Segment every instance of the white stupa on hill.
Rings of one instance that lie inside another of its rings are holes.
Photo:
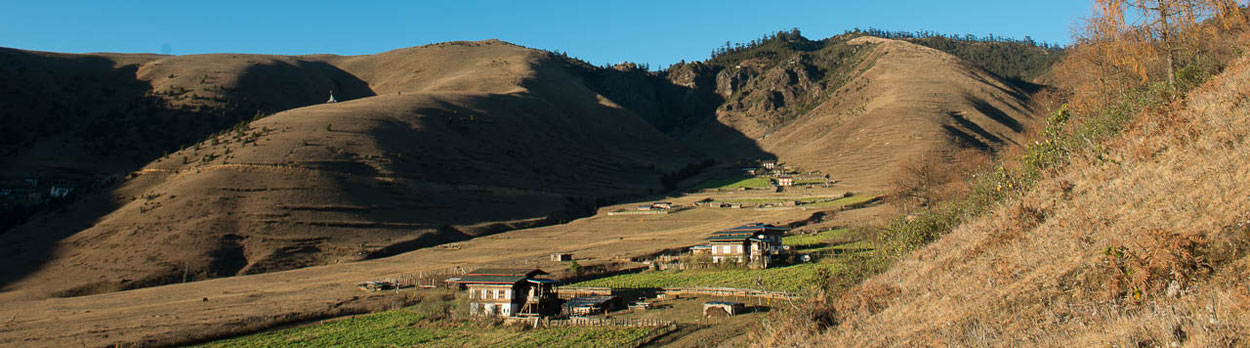
[[[337,101],[333,94],[333,90],[330,90],[330,96],[327,102],[325,103],[337,103]]]

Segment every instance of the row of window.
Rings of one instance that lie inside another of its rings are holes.
[[[738,254],[743,252],[743,245],[712,245],[712,253],[716,254],[727,253],[734,253],[735,246]]]
[[[512,313],[512,306],[507,304],[488,304],[490,303],[482,304],[474,302],[470,304],[470,314],[479,314],[492,315],[499,314],[505,316],[510,316]]]
[[[512,299],[512,289],[480,289],[480,293],[477,289],[468,289],[468,298],[493,299]]]

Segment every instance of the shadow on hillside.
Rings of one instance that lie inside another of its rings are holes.
[[[237,85],[230,94],[233,100],[244,100],[250,102],[248,107],[267,113],[273,113],[300,107],[325,103],[329,98],[331,90],[338,101],[346,101],[375,95],[366,82],[347,72],[327,63],[316,61],[295,60],[293,64],[282,61],[270,64],[258,64],[250,66],[240,75]]]
[[[594,90],[637,115],[658,130],[679,141],[684,147],[694,150],[702,159],[689,163],[678,171],[662,172],[660,195],[673,193],[679,183],[699,175],[708,176],[710,171],[726,168],[739,169],[738,162],[749,162],[757,160],[777,160],[776,156],[763,150],[754,139],[717,120],[716,111],[725,101],[716,91],[716,78],[719,68],[709,65],[684,65],[680,69],[658,74],[639,69],[596,69],[569,63]],[[684,79],[682,84],[675,83],[668,76]]]
[[[971,102],[975,109],[998,123],[1009,128],[1013,131],[1019,133],[1024,131],[1023,126],[1020,122],[998,108],[979,98],[969,96],[967,97],[970,103]]]
[[[1003,143],[1003,139],[991,133],[978,124],[968,119],[962,112],[956,111],[948,112],[948,116],[955,121],[956,125],[950,125],[946,124],[942,125],[943,129],[956,140],[956,144],[965,148],[972,148],[983,151],[994,151],[996,146]]]
[[[0,143],[0,164],[26,157],[37,157],[53,163],[60,161],[65,165],[48,167],[30,175],[54,176],[58,182],[76,188],[61,206],[32,211],[26,216],[3,216],[22,223],[0,232],[0,288],[9,291],[9,285],[26,277],[50,261],[57,243],[102,221],[104,217],[120,208],[121,200],[113,198],[117,180],[163,156],[199,142],[211,135],[252,119],[259,113],[275,112],[286,108],[325,102],[330,89],[342,91],[344,99],[374,95],[365,82],[322,61],[249,67],[241,76],[238,88],[227,90],[226,106],[221,108],[182,107],[172,105],[146,81],[136,79],[137,64],[118,66],[114,60],[102,56],[47,54],[0,48],[0,80],[0,85],[11,86],[9,93],[0,95],[0,103],[5,111],[5,128],[26,134],[17,144]],[[63,135],[83,152],[26,154],[36,143]],[[306,92],[294,97],[280,95],[296,89],[304,84]],[[265,86],[269,79],[278,80],[279,86]],[[275,74],[287,77],[272,78]]]

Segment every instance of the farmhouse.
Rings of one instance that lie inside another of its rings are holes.
[[[785,175],[787,176],[781,176],[775,179],[776,186],[781,187],[789,187],[794,185],[794,178],[791,176]]]
[[[672,202],[664,201],[656,201],[658,202],[653,202],[650,206],[651,209],[658,210],[666,210],[671,209],[673,208],[673,204]]]
[[[556,280],[534,278],[548,273],[538,269],[512,268],[486,268],[473,271],[460,278],[457,283],[467,288],[470,314],[478,315],[508,317],[519,316],[537,316],[558,314],[559,309],[558,300],[555,290]]]
[[[784,252],[781,236],[789,229],[763,223],[753,223],[713,233],[708,239],[711,250],[712,259],[713,263],[727,262],[746,263],[754,267],[767,268],[775,256]]]
[[[766,169],[771,170],[775,168],[777,163],[778,162],[774,161],[768,160],[770,161],[765,161],[761,162],[761,166]]]

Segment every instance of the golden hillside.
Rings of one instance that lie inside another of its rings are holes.
[[[1013,144],[1032,123],[1027,94],[948,54],[906,42],[865,37],[829,46],[824,59],[797,65],[744,60],[741,70],[701,68],[667,76],[625,68],[598,69],[548,53],[497,41],[443,43],[362,56],[278,56],[226,54],[180,56],[70,55],[12,51],[7,58],[48,72],[38,79],[25,72],[5,76],[54,92],[83,79],[108,89],[110,78],[129,87],[127,93],[92,104],[74,100],[75,90],[42,97],[71,107],[113,110],[104,115],[81,114],[71,130],[52,130],[2,159],[17,164],[7,176],[56,167],[89,176],[128,169],[117,157],[143,162],[124,182],[84,196],[61,211],[44,214],[0,236],[9,267],[1,275],[7,289],[35,297],[80,295],[377,258],[502,231],[563,222],[590,214],[604,202],[662,192],[661,178],[705,159],[744,160],[777,157],[798,167],[830,173],[849,190],[881,190],[903,164],[922,156],[948,160],[956,150],[969,148],[989,154]],[[26,126],[39,127],[39,112],[31,111],[16,119]],[[207,138],[185,144],[171,138],[199,134]],[[236,125],[230,121],[255,114],[265,117]],[[810,70],[825,75],[818,81],[799,76]],[[325,104],[331,90],[341,103]],[[107,122],[111,114],[126,122]]]
[[[715,112],[715,119],[681,137],[685,142],[711,153],[750,154],[745,150],[725,151],[724,144],[735,145],[731,136],[747,139],[739,148],[756,147],[784,162],[809,170],[819,170],[851,187],[873,190],[885,189],[904,164],[931,157],[948,162],[963,148],[990,155],[1018,144],[1035,122],[1029,93],[947,53],[908,42],[866,36],[829,44],[814,52],[774,62],[751,58],[718,72],[715,86],[725,101]]]
[[[1243,58],[1172,106],[1146,110],[1102,151],[1084,154],[1019,197],[957,227],[954,231],[899,262],[896,266],[854,288],[834,305],[840,320],[828,332],[792,339],[837,346],[927,345],[1080,346],[1244,346],[1250,311],[1250,248],[1250,143],[1249,103],[1250,61]]]
[[[358,76],[364,81],[339,96],[369,96],[333,104],[317,103],[284,111],[227,131],[152,162],[108,195],[93,195],[63,214],[38,219],[4,235],[12,264],[9,289],[35,287],[54,295],[77,295],[189,280],[265,272],[391,255],[421,247],[537,224],[557,223],[592,211],[598,200],[658,190],[658,177],[693,160],[688,151],[631,113],[591,91],[548,54],[494,41],[434,45],[360,57],[282,57],[227,55],[172,57],[145,62],[136,72],[159,90],[180,88],[187,75],[217,81],[229,87],[213,88],[229,99],[263,100],[280,108],[325,99],[330,88]],[[255,86],[257,79],[276,82],[268,87]],[[325,77],[327,71],[352,78]]]

